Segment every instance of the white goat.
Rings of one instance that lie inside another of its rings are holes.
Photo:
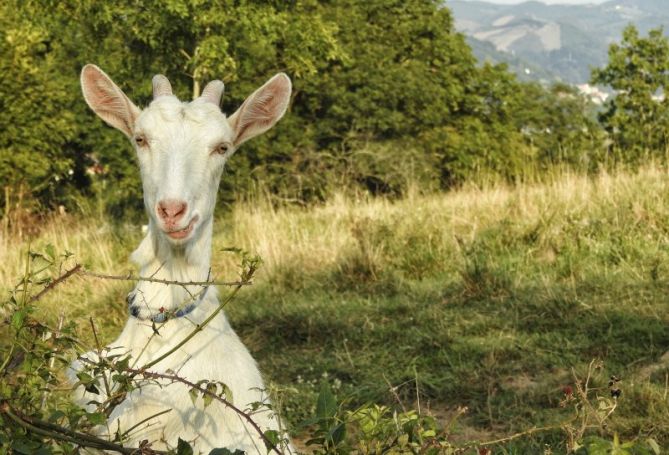
[[[140,167],[149,226],[148,233],[131,257],[144,276],[183,282],[201,282],[209,280],[213,216],[218,185],[226,161],[242,143],[272,127],[285,113],[290,99],[291,81],[285,74],[277,74],[251,95],[231,117],[226,118],[219,107],[224,85],[218,80],[208,83],[200,97],[189,103],[180,101],[173,95],[169,81],[160,74],[153,78],[153,100],[144,111],[135,106],[104,72],[93,64],[82,69],[81,80],[84,98],[93,111],[107,123],[125,134],[135,147]],[[266,448],[257,431],[231,409],[216,401],[204,408],[201,397],[194,405],[189,396],[189,387],[181,383],[163,380],[132,391],[112,412],[101,435],[122,434],[136,425],[124,443],[135,448],[143,440],[152,441],[154,450],[175,447],[178,437],[193,443],[195,449],[206,454],[213,448],[241,449],[249,453],[266,453]],[[121,334],[105,351],[112,354],[129,353],[137,366],[145,365],[170,350],[219,306],[216,288],[170,286],[141,280],[128,296],[130,316]],[[222,313],[186,344],[150,369],[155,372],[175,374],[196,384],[200,380],[220,381],[229,387],[234,405],[244,411],[254,403],[267,401],[262,379],[256,364]],[[253,420],[264,430],[280,430],[278,418],[272,411],[253,412]],[[98,356],[92,351],[73,363],[70,374],[72,381],[87,359],[94,359]],[[79,388],[75,393],[82,404],[95,397]],[[172,410],[141,424],[145,419],[167,409]],[[153,336],[153,322],[159,327],[159,335]]]

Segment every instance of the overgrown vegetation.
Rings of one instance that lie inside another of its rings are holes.
[[[253,283],[225,310],[275,388],[278,403],[299,440],[315,439],[317,449],[330,453],[380,453],[376,448],[391,447],[398,452],[439,447],[436,454],[449,448],[497,453],[564,453],[570,448],[586,453],[650,453],[669,444],[669,408],[666,382],[669,375],[666,295],[669,185],[664,168],[654,167],[635,174],[602,175],[594,179],[566,174],[544,185],[470,187],[445,195],[411,195],[401,200],[333,198],[321,206],[304,209],[289,206],[278,208],[267,202],[240,203],[216,222],[213,267],[225,279],[236,277],[235,260],[221,250],[234,244],[263,256],[264,262]],[[88,319],[93,316],[103,344],[114,338],[126,318],[124,298],[131,284],[76,278],[46,294],[26,320],[26,330],[38,330],[33,320],[54,329],[62,311],[64,326],[76,323],[78,336],[87,346],[95,346]],[[139,226],[102,224],[96,219],[78,221],[67,215],[54,219],[32,243],[32,250],[73,251],[87,268],[116,274],[128,271],[127,254],[141,234]],[[5,233],[1,259],[3,284],[22,276],[27,243],[10,247],[11,237]],[[58,381],[42,413],[69,409]],[[39,359],[3,375],[3,381],[49,360]],[[329,383],[337,402],[321,389],[323,381]],[[589,376],[587,401],[578,392]],[[29,394],[42,396],[41,388],[33,388]]]
[[[253,194],[261,187],[280,198],[305,202],[325,200],[343,185],[376,194],[399,196],[406,194],[408,181],[417,182],[424,189],[448,189],[471,180],[492,175],[509,181],[537,178],[554,166],[588,172],[650,157],[665,157],[666,104],[649,101],[651,96],[666,87],[666,38],[654,31],[646,39],[628,30],[621,45],[612,49],[610,66],[595,74],[594,81],[626,92],[598,123],[593,106],[566,85],[547,88],[519,81],[502,65],[478,65],[462,35],[455,32],[451,12],[437,0],[391,0],[322,2],[311,0],[293,2],[172,0],[160,3],[125,0],[112,3],[96,1],[9,1],[0,5],[0,63],[3,77],[0,83],[0,182],[7,195],[0,203],[3,210],[20,200],[29,208],[75,208],[83,198],[97,197],[111,213],[141,208],[139,179],[125,139],[102,127],[85,108],[78,86],[78,73],[85,62],[96,62],[117,80],[125,81],[124,90],[141,105],[149,102],[150,78],[159,71],[168,75],[182,99],[189,99],[205,81],[221,77],[227,85],[223,108],[231,113],[257,85],[275,71],[285,71],[293,78],[295,90],[290,113],[277,130],[245,146],[230,163],[220,193],[220,200],[231,203],[234,194]],[[639,81],[631,92],[622,79]],[[638,69],[622,69],[628,60]]]

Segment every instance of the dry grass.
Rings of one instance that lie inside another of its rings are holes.
[[[471,242],[482,232],[505,220],[514,220],[510,230],[521,232],[532,229],[542,223],[552,224],[552,229],[559,230],[575,218],[582,218],[584,223],[616,208],[629,208],[633,221],[654,223],[663,221],[648,216],[650,211],[665,210],[664,196],[669,195],[669,181],[664,170],[657,168],[648,168],[636,174],[621,173],[616,175],[602,174],[593,179],[581,175],[565,174],[546,184],[511,186],[498,185],[492,188],[467,187],[450,193],[425,196],[415,194],[398,201],[365,198],[353,199],[340,195],[319,206],[307,208],[287,207],[276,209],[265,203],[237,205],[229,218],[219,221],[215,237],[215,248],[234,245],[259,254],[265,260],[261,276],[269,280],[278,280],[297,267],[302,274],[318,276],[321,272],[338,268],[351,256],[362,253],[367,254],[370,261],[380,260],[380,252],[372,246],[365,252],[366,235],[373,235],[373,226],[384,226],[392,230],[392,237],[398,239],[428,239],[435,254],[450,256],[459,248],[458,241]],[[623,213],[616,213],[611,220],[618,225],[629,220]],[[215,253],[215,265],[222,269],[229,266]],[[407,255],[412,245],[407,242]],[[388,245],[377,245],[377,249]]]
[[[594,179],[581,175],[563,174],[544,184],[511,186],[498,184],[489,188],[470,186],[447,194],[421,195],[414,192],[404,199],[393,201],[363,197],[356,200],[339,194],[320,206],[305,208],[293,206],[275,208],[266,201],[238,204],[215,225],[213,268],[220,278],[235,278],[237,258],[220,250],[233,246],[260,255],[264,264],[256,279],[258,286],[305,286],[304,280],[323,280],[335,271],[351,271],[349,267],[366,267],[368,274],[401,261],[401,247],[410,256],[417,242],[436,260],[462,262],[461,245],[475,240],[480,233],[504,220],[514,220],[513,231],[522,232],[544,222],[551,222],[554,230],[575,217],[581,217],[627,203],[639,222],[644,221],[648,204],[656,204],[655,209],[664,207],[663,196],[669,194],[669,182],[663,169],[652,167],[638,173],[602,174]],[[141,238],[141,226],[112,224],[104,220],[68,215],[53,215],[43,222],[37,236],[16,238],[9,231],[0,232],[0,289],[4,293],[11,289],[22,274],[27,250],[41,251],[49,243],[59,252],[72,252],[76,261],[95,271],[118,274],[135,269],[127,258]],[[61,287],[46,300],[44,306],[48,315],[63,311],[67,317],[82,317],[93,308],[102,307],[98,312],[105,320],[111,315],[114,324],[121,324],[125,316],[123,298],[130,284],[78,278],[76,284]],[[547,250],[543,252],[549,261],[553,253]],[[401,242],[395,245],[387,245],[391,241]]]

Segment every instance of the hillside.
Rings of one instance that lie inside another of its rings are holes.
[[[507,65],[510,71],[517,75],[520,80],[525,81],[532,81],[549,82],[555,80],[555,75],[541,67],[528,61],[506,52],[497,50],[491,42],[480,40],[472,36],[466,36],[466,41],[471,48],[474,54],[480,62],[487,62],[495,64],[503,63]]]
[[[456,441],[489,440],[547,425],[551,428],[498,444],[499,453],[541,453],[548,446],[562,454],[571,431],[566,424],[574,413],[565,390],[575,390],[575,378],[584,378],[592,364],[591,392],[594,406],[610,406],[609,376],[620,377],[622,394],[605,429],[590,421],[609,442],[615,432],[625,441],[652,437],[665,447],[669,442],[669,408],[666,398],[666,379],[669,372],[669,287],[669,186],[664,169],[648,169],[636,174],[603,175],[593,179],[566,174],[547,184],[465,188],[448,194],[416,195],[398,201],[341,197],[311,208],[271,207],[265,203],[239,204],[216,222],[212,270],[219,279],[235,279],[235,262],[223,248],[235,245],[259,254],[265,262],[253,285],[227,307],[231,322],[259,362],[264,373],[279,388],[283,407],[297,434],[305,430],[297,424],[313,412],[320,381],[329,381],[348,410],[367,402],[418,407],[450,425],[448,437]],[[140,227],[65,216],[54,218],[32,242],[32,249],[42,250],[49,242],[58,251],[70,250],[89,268],[110,273],[131,271],[126,256],[140,239]],[[41,304],[39,317],[54,324],[60,312],[79,327],[83,339],[92,342],[88,317],[94,317],[104,342],[115,337],[127,316],[125,297],[132,283],[79,279],[58,287]],[[5,234],[0,240],[0,273],[4,287],[16,282],[29,241],[17,243]]]
[[[512,5],[501,5],[478,1],[448,0],[444,4],[453,11],[457,29],[474,39],[491,43],[499,53],[493,60],[509,60],[513,69],[537,67],[541,68],[554,79],[572,83],[586,83],[590,77],[590,68],[602,66],[607,62],[607,50],[610,43],[620,40],[622,29],[632,22],[644,35],[650,29],[669,24],[669,8],[664,0],[611,0],[599,5],[548,5],[535,1]],[[481,59],[487,56],[474,46],[475,54]],[[546,74],[536,74],[535,79],[544,79]],[[517,65],[518,60],[525,64]]]

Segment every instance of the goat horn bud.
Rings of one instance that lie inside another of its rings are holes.
[[[164,75],[158,74],[153,77],[152,81],[153,89],[153,100],[161,96],[168,96],[172,95],[172,88],[170,82]]]
[[[201,98],[218,106],[220,105],[222,95],[224,91],[224,83],[219,80],[213,80],[206,85],[201,94]]]

